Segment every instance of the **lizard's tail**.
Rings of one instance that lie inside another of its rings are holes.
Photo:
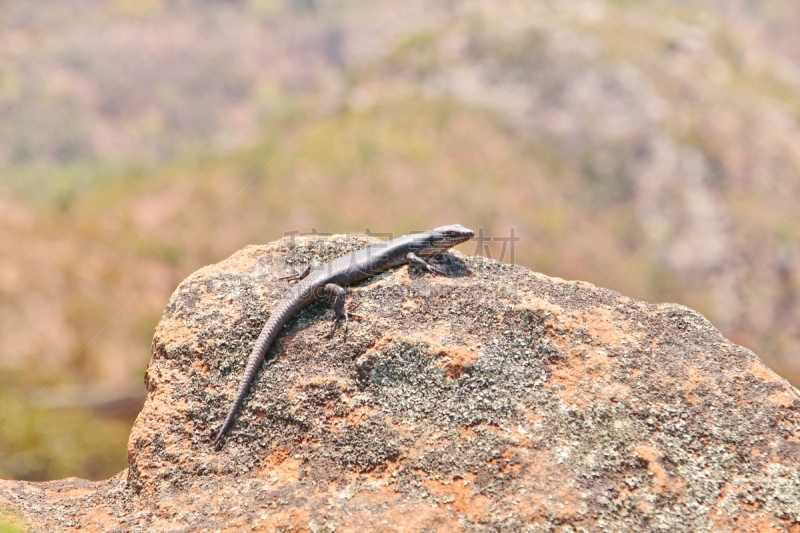
[[[228,413],[225,421],[212,443],[212,447],[216,447],[227,432],[233,424],[239,405],[235,404]]]
[[[250,355],[243,379],[242,379],[233,403],[230,408],[223,424],[212,443],[213,448],[217,446],[233,424],[237,413],[243,402],[269,347],[269,343],[264,341],[271,341],[271,339],[262,338],[267,330],[266,326],[262,331]]]
[[[211,446],[216,447],[221,441],[233,424],[237,413],[246,396],[249,389],[254,380],[270,346],[280,330],[285,320],[285,309],[279,308],[274,311],[260,333],[250,354],[244,376],[241,381],[235,398],[223,424],[213,441]]]

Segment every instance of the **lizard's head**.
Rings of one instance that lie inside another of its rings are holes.
[[[429,244],[432,249],[433,254],[440,252],[467,241],[471,239],[475,232],[460,225],[455,225],[442,226],[433,229],[428,232],[429,240]]]

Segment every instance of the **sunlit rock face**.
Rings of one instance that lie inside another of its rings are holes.
[[[349,302],[362,317],[330,337],[331,312],[327,303],[313,304],[291,320],[276,342],[221,450],[209,445],[233,397],[252,343],[270,312],[290,287],[280,279],[289,266],[330,259],[371,243],[366,237],[289,238],[264,246],[251,246],[190,276],[175,290],[156,331],[146,382],[149,396],[128,441],[129,468],[111,480],[96,483],[73,479],[49,483],[1,482],[0,505],[33,531],[195,531],[199,530],[310,531],[745,531],[768,530],[794,532],[800,525],[800,393],[771,371],[753,353],[728,341],[701,315],[677,304],[650,305],[589,284],[550,278],[523,268],[455,253],[442,259],[455,275],[431,277],[401,267],[349,288]]]

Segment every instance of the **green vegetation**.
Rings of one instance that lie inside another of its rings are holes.
[[[0,515],[0,533],[24,533],[27,531],[15,521],[13,519]]]
[[[36,404],[42,396],[34,396],[30,399],[22,395],[3,392],[0,396],[0,458],[0,478],[11,479],[50,480],[76,475],[96,479],[110,477],[128,466],[124,454],[119,453],[124,449],[130,429],[129,423],[92,414],[80,408],[47,408]]]

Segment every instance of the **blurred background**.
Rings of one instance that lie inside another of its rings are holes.
[[[405,233],[454,221],[492,236],[516,235],[513,262],[555,277],[585,280],[649,302],[679,302],[704,313],[726,336],[758,353],[769,366],[798,386],[800,379],[800,4],[786,0],[355,0],[0,0],[0,477],[39,480],[75,476],[104,479],[126,468],[126,436],[144,400],[143,372],[148,361],[153,330],[172,291],[192,270],[223,259],[246,244],[270,242],[290,231]],[[469,243],[460,250],[500,256],[500,242],[484,247]]]

